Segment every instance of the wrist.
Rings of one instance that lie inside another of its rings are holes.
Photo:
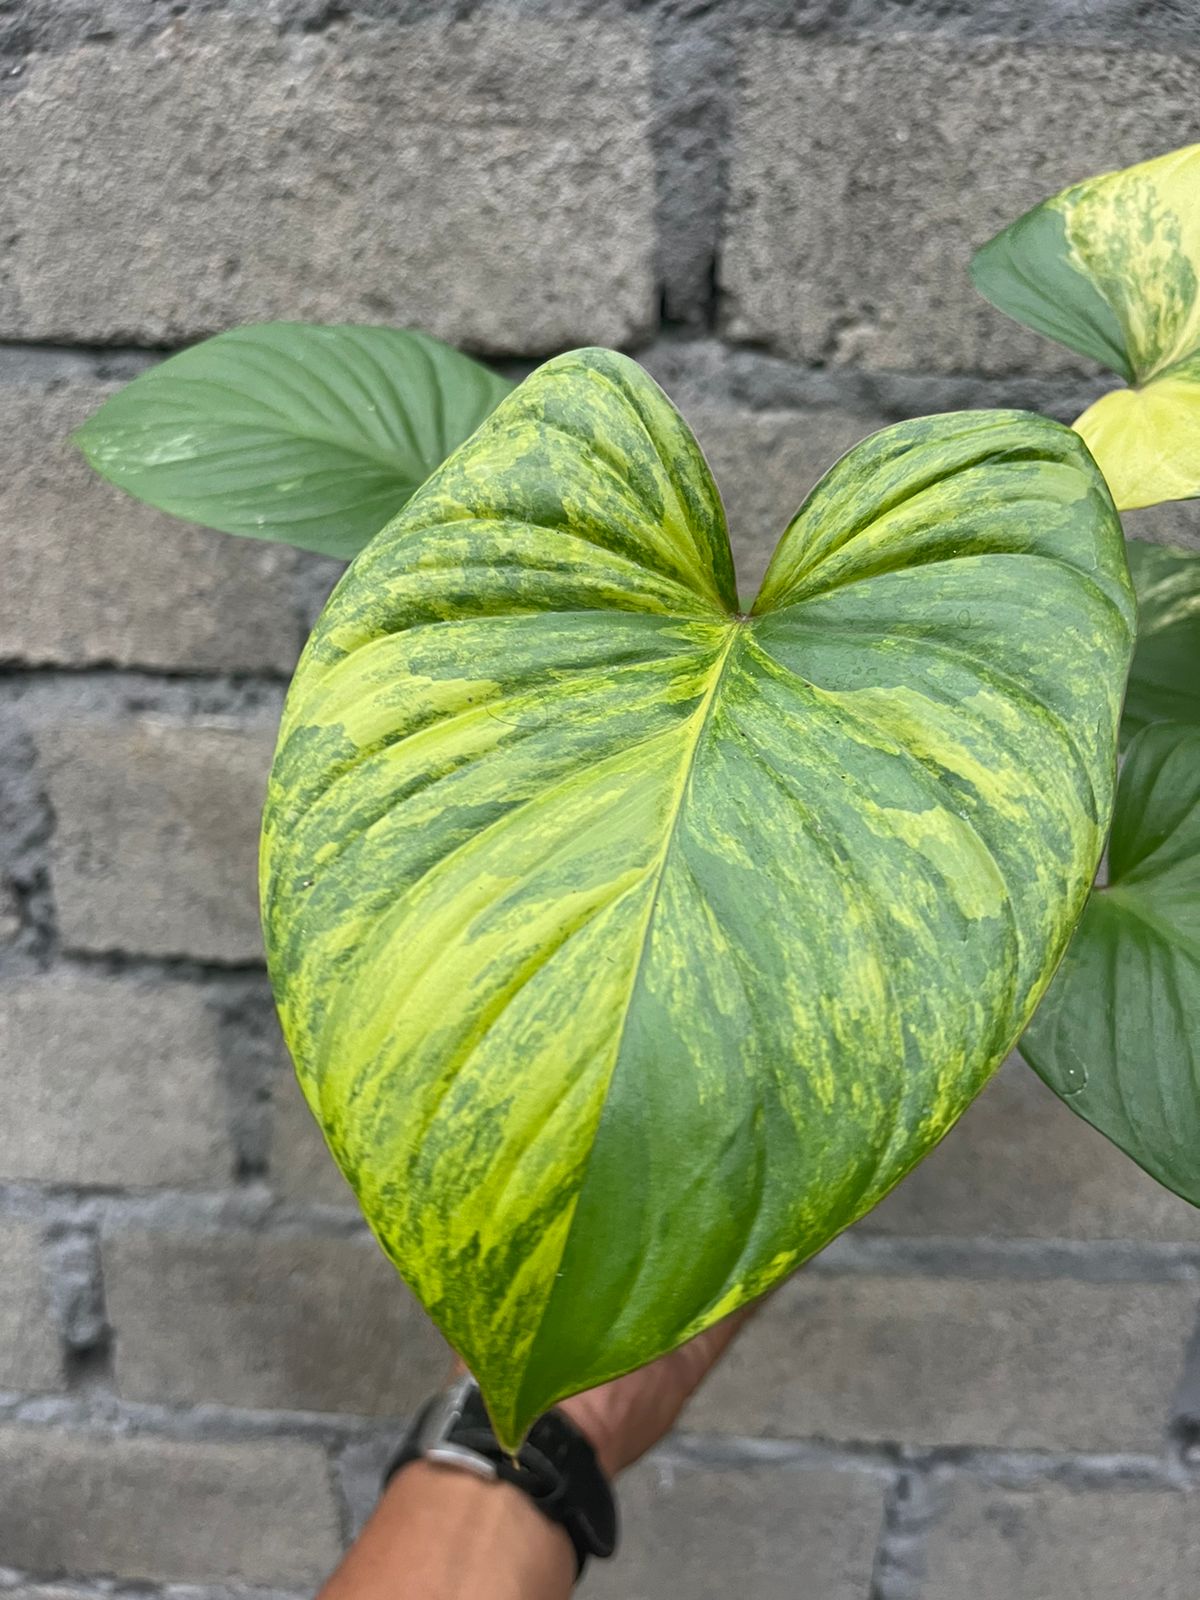
[[[455,1468],[417,1459],[395,1474],[349,1557],[318,1600],[339,1600],[352,1594],[355,1600],[461,1600],[464,1595],[489,1595],[494,1600],[528,1600],[532,1596],[566,1600],[576,1579],[575,1553],[566,1531],[543,1516],[522,1492],[501,1480],[483,1480]]]
[[[514,1597],[524,1597],[550,1574],[567,1595],[576,1577],[575,1552],[565,1529],[546,1518],[520,1489],[499,1479],[485,1480],[457,1469],[426,1461],[414,1461],[400,1471],[388,1486],[381,1505],[397,1496],[403,1516],[422,1520],[431,1532],[436,1530],[442,1547],[436,1560],[446,1568],[449,1594],[496,1594],[496,1576],[505,1575],[500,1593],[507,1599],[509,1586]],[[429,1600],[440,1595],[440,1590],[426,1591]]]
[[[586,1439],[593,1449],[599,1466],[610,1483],[636,1457],[630,1455],[619,1428],[613,1425],[613,1420],[594,1404],[590,1393],[581,1393],[560,1402],[553,1408],[565,1415]]]

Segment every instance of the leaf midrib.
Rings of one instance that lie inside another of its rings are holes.
[[[641,977],[666,867],[685,806],[698,754],[708,728],[721,684],[735,647],[750,624],[740,619],[730,619],[727,641],[713,664],[711,682],[693,716],[696,729],[687,748],[659,857],[652,869],[653,883],[639,935],[637,959],[633,964],[620,1024],[612,1050],[610,1067],[594,1135],[583,1163],[571,1208],[572,1216],[564,1232],[560,1263],[569,1245],[574,1225],[574,1215],[587,1180],[589,1165],[597,1140],[613,1079],[620,1060],[627,1023]],[[555,1294],[553,1289],[543,1305],[540,1321],[529,1347],[531,1351],[554,1302]],[[527,1361],[518,1393],[518,1410],[530,1368]]]
[[[320,445],[363,460],[390,473],[401,472],[395,456],[388,456],[382,450],[366,447],[358,440],[348,443],[345,436],[338,438],[330,431],[313,430],[310,425],[289,428],[282,419],[277,425],[264,421],[255,429],[262,438],[283,440],[290,445]],[[202,430],[210,439],[223,432],[242,442],[234,446],[216,445],[206,451],[192,451],[156,460],[140,470],[154,470],[160,467],[176,467],[182,462],[201,462],[206,456],[213,457],[253,453],[258,443],[246,443],[247,428],[235,421],[223,421],[215,425],[210,422],[202,424]],[[75,434],[76,439],[88,454],[88,424],[84,424]],[[145,433],[145,427],[137,425],[130,429],[136,433]],[[227,386],[215,385],[226,388],[229,393],[237,393]]]

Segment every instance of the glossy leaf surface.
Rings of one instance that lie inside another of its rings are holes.
[[[1151,722],[1170,720],[1200,726],[1200,554],[1130,539],[1126,549],[1138,604],[1138,629],[1135,653],[1127,688],[1121,733],[1122,745]]]
[[[681,418],[639,366],[610,352],[585,350],[553,360],[527,380],[358,558],[335,591],[300,664],[286,708],[263,827],[263,903],[270,967],[284,1027],[306,1094],[385,1249],[479,1378],[501,1436],[511,1445],[553,1400],[646,1362],[765,1290],[877,1201],[958,1117],[1023,1028],[1082,908],[1108,825],[1118,710],[1131,646],[1132,603],[1117,516],[1094,464],[1072,431],[1027,413],[965,413],[900,424],[861,444],[831,470],[786,530],[750,616],[738,614],[723,508],[702,456]]]
[[[1167,1187],[1200,1206],[1200,728],[1160,722],[1143,730],[1132,743],[1122,769],[1109,853],[1109,886],[1093,894],[1064,961],[1021,1044],[1022,1054],[1071,1109],[1102,1132]]]
[[[1200,144],[1149,161],[1071,186],[1012,223],[979,251],[972,264],[973,281],[985,296],[1007,314],[1113,369],[1132,386],[1103,395],[1075,424],[1103,470],[1119,509],[1200,496]]]
[[[405,504],[411,495],[511,389],[511,384],[448,346],[421,334],[388,328],[274,323],[234,329],[190,348],[147,371],[108,400],[73,437],[96,471],[137,498],[172,514],[228,533],[274,539],[342,558],[352,557]]]

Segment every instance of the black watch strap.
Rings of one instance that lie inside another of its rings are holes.
[[[468,1377],[426,1403],[384,1472],[384,1486],[406,1464],[421,1458],[458,1467],[480,1476],[508,1482],[525,1492],[542,1513],[565,1529],[576,1552],[578,1577],[589,1555],[603,1558],[612,1555],[617,1543],[617,1515],[613,1492],[586,1437],[558,1410],[547,1411],[533,1426],[515,1461],[497,1442],[476,1383]]]

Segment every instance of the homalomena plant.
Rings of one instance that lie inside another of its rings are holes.
[[[971,267],[975,284],[998,308],[1114,371],[1129,385],[1104,394],[1075,424],[1101,466],[1119,510],[1200,495],[1200,145],[1194,145],[1136,166],[1073,185],[1018,219],[977,252]]]
[[[303,1090],[383,1247],[479,1378],[500,1437],[511,1446],[554,1400],[652,1359],[768,1288],[877,1202],[944,1134],[1016,1041],[1063,1097],[1178,1192],[1200,1201],[1200,1092],[1196,1084],[1200,729],[1195,720],[1196,564],[1182,553],[1136,551],[1143,606],[1107,887],[1091,891],[1110,821],[1135,610],[1119,519],[1086,435],[1026,412],[968,412],[899,423],[836,462],[783,533],[757,599],[740,609],[721,500],[697,444],[668,399],[632,360],[598,349],[555,358],[514,389],[436,342],[391,330],[271,326],[228,333],[157,367],[108,403],[81,433],[90,460],[134,494],[213,525],[354,556],[305,649],[288,698],[263,821],[262,902],[271,978]],[[1068,267],[1048,261],[1045,230],[1017,224],[992,262],[1055,299]],[[1144,211],[1111,205],[1110,247],[1126,215],[1145,233]],[[1105,468],[1154,487],[1146,462]]]
[[[1127,548],[1141,611],[1138,646],[1127,690],[1121,735],[1125,752],[1105,884],[1094,891],[1068,955],[1021,1046],[1023,1054],[1064,1101],[1174,1191],[1200,1206],[1200,664],[1200,556],[1131,540]],[[1076,422],[1122,509],[1200,496],[1200,145],[1072,186],[1017,220],[977,253],[972,269],[976,284],[999,308],[1112,368],[1130,384],[1101,396]]]

